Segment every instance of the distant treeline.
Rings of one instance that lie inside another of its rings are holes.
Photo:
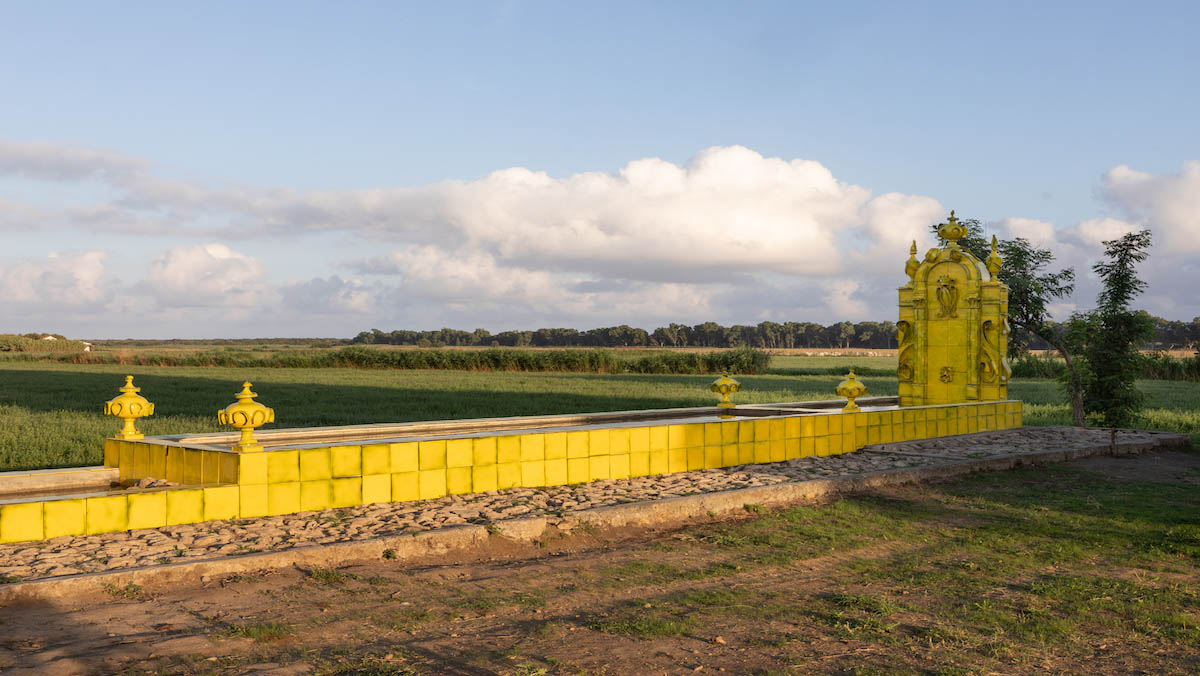
[[[1176,357],[1163,353],[1142,354],[1137,365],[1137,378],[1143,379],[1200,382],[1200,356],[1186,357]],[[1035,354],[1027,354],[1015,360],[1012,365],[1013,378],[1060,378],[1066,369],[1064,362],[1055,356],[1046,356],[1040,357]]]
[[[712,321],[690,326],[675,323],[650,331],[624,325],[580,331],[568,328],[545,328],[532,331],[509,331],[493,334],[485,329],[476,329],[470,332],[454,329],[426,331],[398,330],[387,332],[376,329],[359,333],[351,342],[358,344],[384,344],[426,347],[456,346],[529,347],[616,347],[793,348],[872,348],[883,349],[895,347],[895,326],[893,322],[842,322],[826,326],[809,322],[767,322],[751,325],[723,326]]]
[[[631,359],[609,350],[529,350],[496,348],[472,351],[428,349],[406,350],[384,350],[358,346],[350,346],[335,350],[296,350],[257,355],[242,352],[210,351],[187,353],[125,353],[112,352],[48,355],[13,355],[10,359],[120,365],[261,368],[348,368],[413,369],[610,373],[711,374],[726,371],[739,374],[758,374],[766,372],[770,359],[769,354],[750,348],[708,352],[662,352]]]
[[[583,331],[567,328],[544,328],[531,331],[510,330],[494,334],[483,328],[468,331],[446,328],[428,331],[398,330],[387,332],[376,329],[361,332],[349,342],[356,344],[383,344],[425,347],[459,346],[466,347],[585,347],[608,348],[631,347],[690,347],[723,348],[749,347],[764,349],[795,348],[846,348],[879,349],[895,348],[895,323],[890,321],[839,322],[828,326],[810,322],[765,322],[754,325],[735,325],[727,327],[714,322],[707,322],[691,326],[673,323],[650,331],[625,325],[597,328]],[[1200,345],[1200,316],[1189,322],[1167,320],[1151,316],[1157,330],[1156,340],[1143,348],[1150,349],[1194,349]],[[1037,338],[1029,346],[1033,349],[1050,349],[1049,345]]]

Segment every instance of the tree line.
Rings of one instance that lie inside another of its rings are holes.
[[[840,322],[826,326],[810,322],[764,322],[754,325],[724,326],[715,322],[706,322],[692,326],[674,323],[650,331],[625,325],[597,328],[581,331],[569,328],[545,328],[529,331],[506,331],[494,334],[484,329],[468,331],[447,328],[429,331],[399,330],[387,332],[376,329],[361,332],[350,341],[356,344],[385,344],[427,347],[448,346],[513,347],[594,347],[608,348],[631,347],[776,348],[849,348],[882,349],[895,347],[895,324],[890,321]]]

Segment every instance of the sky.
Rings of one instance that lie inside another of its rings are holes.
[[[612,325],[892,320],[910,242],[931,247],[929,228],[954,210],[1001,237],[1023,236],[1078,272],[1077,292],[1053,308],[1057,319],[1093,307],[1098,287],[1090,268],[1102,256],[1102,241],[1148,226],[1156,243],[1140,273],[1150,286],[1136,305],[1168,320],[1200,317],[1200,178],[1200,4],[1192,2],[744,2],[409,2],[0,3],[0,333],[51,332],[82,338],[350,337],[363,330],[591,328]]]

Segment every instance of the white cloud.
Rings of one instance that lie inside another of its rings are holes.
[[[104,263],[108,255],[101,251],[88,251],[80,254],[64,253],[50,253],[45,259],[23,259],[7,264],[0,263],[0,307],[20,305],[26,305],[48,309],[77,308],[104,303],[112,294],[112,287],[106,278]]]
[[[1141,227],[1149,227],[1166,249],[1176,254],[1200,254],[1200,161],[1190,161],[1184,163],[1179,173],[1158,176],[1134,170],[1123,164],[1105,172],[1101,185],[1101,191],[1104,197],[1123,211],[1127,218]]]
[[[1012,217],[1000,221],[997,226],[1007,237],[1014,238],[1018,237],[1023,238],[1036,247],[1047,247],[1052,245],[1056,242],[1057,236],[1053,223],[1037,219],[1018,217]]]
[[[232,250],[224,244],[210,243],[198,245],[174,247],[160,252],[149,264],[144,282],[144,289],[163,306],[172,308],[203,307],[255,307],[267,301],[270,293],[265,281],[265,269],[260,261]]]
[[[305,282],[293,282],[280,288],[284,307],[297,312],[335,314],[348,313],[365,314],[374,310],[374,299],[369,289],[360,280],[343,280],[339,275],[333,275],[327,278],[315,278]]]
[[[143,160],[108,150],[97,150],[76,145],[55,143],[21,142],[0,138],[0,174],[55,181],[70,181],[91,178],[99,178],[116,182],[146,167],[147,163]]]

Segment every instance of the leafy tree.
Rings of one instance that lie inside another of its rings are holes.
[[[1098,297],[1096,309],[1088,313],[1072,316],[1068,330],[1070,337],[1087,361],[1087,370],[1073,385],[1082,389],[1085,411],[1099,415],[1105,426],[1119,427],[1131,424],[1140,409],[1143,397],[1135,383],[1142,357],[1138,349],[1140,345],[1154,337],[1154,322],[1146,313],[1130,310],[1129,305],[1145,288],[1147,284],[1136,276],[1136,266],[1147,259],[1152,235],[1147,229],[1104,242],[1106,260],[1096,263],[1092,269],[1101,280],[1103,287]]]

